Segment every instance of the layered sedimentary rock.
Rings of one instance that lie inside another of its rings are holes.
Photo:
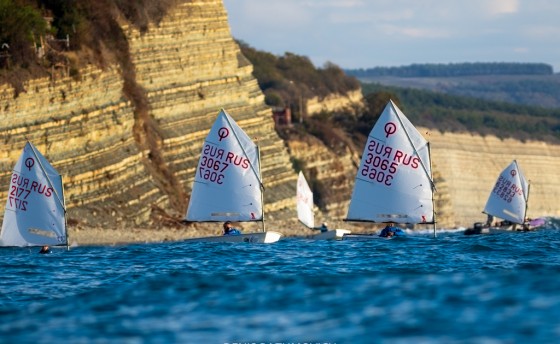
[[[359,163],[360,156],[351,150],[349,146],[344,146],[340,149],[336,151],[328,147],[320,140],[312,136],[300,136],[292,134],[287,142],[290,153],[296,163],[298,169],[303,170],[309,185],[314,193],[314,198],[321,201],[320,206],[329,216],[342,219],[346,216],[346,212],[349,203],[357,167]]]
[[[350,108],[353,106],[359,107],[363,107],[363,97],[361,89],[349,92],[343,95],[337,94],[330,95],[322,99],[315,97],[311,99],[306,102],[306,109],[308,114],[311,115],[325,111],[327,112],[338,111]]]
[[[63,175],[69,222],[117,228],[152,224],[154,214],[161,214],[161,209],[178,219],[184,215],[202,143],[220,108],[225,108],[239,124],[261,147],[266,210],[270,217],[295,216],[296,164],[303,166],[326,197],[323,206],[331,217],[344,218],[362,147],[327,147],[320,140],[297,138],[284,142],[276,135],[270,109],[264,105],[264,98],[252,74],[252,67],[241,54],[229,31],[226,13],[221,0],[187,1],[174,7],[157,26],[152,25],[143,35],[132,27],[124,27],[129,42],[133,71],[126,71],[115,65],[102,69],[92,66],[81,69],[78,79],[65,76],[32,80],[25,84],[25,91],[17,95],[9,85],[0,85],[0,202],[5,203],[11,171],[28,138]],[[442,134],[432,131],[426,137],[432,144],[438,218],[445,226],[469,224],[480,219],[482,207],[499,171],[516,157],[532,183],[529,216],[548,215],[560,216],[557,200],[560,188],[556,172],[560,164],[560,147],[538,142],[523,142],[462,134]]]
[[[202,143],[220,108],[225,108],[239,124],[261,147],[266,209],[268,213],[292,205],[297,177],[291,167],[289,155],[275,131],[270,109],[265,106],[264,98],[252,74],[252,66],[245,60],[230,33],[226,13],[221,0],[186,1],[176,6],[157,26],[151,26],[146,34],[141,34],[132,27],[124,27],[129,41],[133,70],[122,70],[122,66],[113,66],[102,70],[93,66],[82,70],[78,81],[68,77],[37,79],[26,83],[24,92],[15,97],[15,91],[8,85],[0,86],[0,116],[2,123],[0,158],[1,165],[0,180],[0,197],[4,200],[11,170],[27,139],[33,142],[64,176],[69,222],[117,227],[150,223],[151,209],[160,208],[179,218],[184,214]]]
[[[479,135],[466,133],[447,133],[443,134],[434,130],[420,129],[431,143],[432,157],[437,170],[447,182],[450,204],[454,217],[451,225],[460,226],[468,226],[477,221],[485,221],[486,216],[481,213],[500,173],[505,168],[515,159],[518,163],[525,176],[530,182],[528,217],[551,216],[560,216],[560,206],[558,199],[560,192],[560,180],[558,172],[560,168],[560,146],[538,141],[523,142],[513,139],[502,139],[492,136],[483,137]]]
[[[252,72],[253,68],[241,54],[237,44],[233,41],[227,21],[227,16],[221,1],[190,1],[177,7],[156,27],[151,27],[147,33],[142,34],[136,30],[128,28],[131,51],[137,74],[137,82],[146,90],[151,113],[162,136],[161,149],[165,161],[174,175],[189,193],[203,141],[220,108],[224,108],[261,148],[266,211],[272,212],[292,204],[296,180],[287,151],[275,131],[270,109],[264,103],[264,97]]]
[[[141,162],[144,152],[140,152],[132,136],[134,121],[130,102],[123,97],[121,76],[115,68],[109,68],[103,71],[92,67],[81,71],[81,81],[76,81],[68,77],[53,81],[47,78],[32,80],[25,85],[25,91],[14,99],[14,91],[10,86],[1,85],[0,95],[2,127],[0,146],[2,199],[6,200],[8,180],[14,165],[28,138],[43,153],[64,176],[66,202],[70,217],[87,223],[93,221],[116,223],[122,221],[141,223],[147,220],[147,205],[157,200],[147,172]]]

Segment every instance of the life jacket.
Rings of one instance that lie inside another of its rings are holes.
[[[388,233],[391,232],[395,235],[393,236],[404,236],[407,234],[400,228],[392,226],[391,226],[389,227],[385,227],[381,232],[379,235],[381,237],[388,237]]]
[[[233,228],[229,230],[230,231],[224,234],[225,235],[240,235],[241,233],[240,231],[234,228]]]

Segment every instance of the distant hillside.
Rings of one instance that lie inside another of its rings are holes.
[[[360,83],[355,77],[349,76],[338,66],[332,63],[327,63],[321,68],[316,68],[308,57],[287,52],[281,56],[258,50],[243,42],[238,41],[241,51],[254,67],[254,75],[257,79],[260,87],[264,94],[266,104],[272,106],[285,106],[289,104],[299,104],[315,97],[322,99],[332,94],[346,94],[347,92],[360,89]],[[302,110],[298,105],[292,111],[299,114]]]
[[[491,101],[469,97],[456,96],[424,90],[394,87],[377,84],[362,84],[363,91],[371,111],[376,107],[371,104],[377,104],[385,102],[388,97],[395,98],[409,118],[416,125],[437,129],[442,132],[448,131],[453,132],[467,131],[479,133],[483,135],[495,135],[502,138],[516,138],[522,140],[532,139],[560,143],[560,109],[548,109],[541,107],[514,104],[505,102]],[[375,112],[364,115],[374,122],[377,116]]]
[[[346,70],[349,75],[357,76],[360,81],[366,83],[376,83],[384,85],[399,87],[423,89],[450,94],[527,105],[533,105],[551,108],[560,108],[560,74],[553,74],[551,66],[544,64],[534,64],[491,63],[487,64],[461,64],[439,65],[415,65],[406,67],[378,68],[363,70]]]
[[[542,63],[496,63],[473,63],[439,64],[413,64],[409,66],[391,67],[377,67],[365,69],[352,69],[346,70],[346,74],[361,78],[381,76],[408,77],[443,77],[464,76],[487,75],[549,75],[553,74],[553,66]]]
[[[560,143],[560,109],[552,109],[545,106],[526,105],[522,103],[532,104],[530,100],[540,99],[542,103],[553,104],[557,98],[560,105],[560,76],[551,74],[551,67],[543,64],[462,64],[452,66],[459,69],[470,67],[472,72],[479,71],[510,73],[532,71],[535,75],[488,75],[473,77],[407,78],[386,77],[362,79],[362,89],[367,105],[365,111],[353,114],[345,113],[326,113],[316,119],[309,118],[305,122],[306,132],[326,142],[328,146],[336,146],[329,138],[337,137],[330,128],[342,129],[358,146],[362,144],[389,99],[394,99],[416,125],[433,128],[443,132],[472,132],[504,138],[531,139]],[[283,56],[277,56],[257,50],[240,42],[241,50],[254,66],[254,73],[269,105],[280,106],[297,103],[297,97],[309,98],[313,93],[324,96],[330,93],[341,92],[357,87],[354,77],[342,77],[339,68],[332,64],[323,69],[315,68],[308,58],[288,53]],[[464,90],[462,95],[447,94],[456,89]],[[478,93],[498,94],[503,96],[485,97]],[[399,80],[388,85],[380,81]],[[378,81],[372,83],[364,82],[371,79]],[[450,69],[441,67],[441,71]],[[516,105],[514,99],[521,103]]]

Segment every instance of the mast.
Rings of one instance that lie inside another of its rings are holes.
[[[433,222],[433,237],[435,238],[437,237],[436,226],[436,218],[435,205],[434,192],[435,186],[433,182],[433,171],[431,153],[430,144],[431,143],[427,142],[428,152],[428,154],[430,158],[430,180],[432,180],[431,188],[432,192],[432,202]]]
[[[528,204],[529,197],[530,185],[530,181],[528,181],[527,190],[527,195],[525,203],[525,212],[523,218],[523,223],[525,223],[525,219],[527,218]]]
[[[262,189],[264,190],[264,187],[262,183],[262,177],[260,174],[260,155],[258,156],[259,162],[259,172],[258,174],[253,165],[254,164],[250,164],[252,172],[254,173],[258,180]],[[238,137],[236,130],[232,130],[234,136],[241,149],[246,157],[250,157],[249,156],[246,151],[244,146],[241,143]],[[225,117],[227,121],[229,126],[233,129],[234,127],[231,123],[229,119],[229,115],[223,108],[222,110],[226,116]],[[256,146],[257,148],[257,152],[259,152],[259,149],[257,144]]]
[[[430,167],[429,174],[424,161],[420,158],[419,160],[423,170],[425,174],[428,178],[430,183],[430,187],[432,195],[432,205],[433,227],[433,235],[435,239],[437,237],[436,230],[436,226],[435,203],[434,196],[435,184],[433,180],[432,167],[432,161],[431,157],[430,142],[426,141],[428,152]],[[406,135],[407,139],[415,154],[420,157],[420,155],[409,134],[405,127],[399,114],[395,107],[397,106],[390,100],[392,106],[395,111],[396,116]]]
[[[523,190],[524,194],[523,194],[525,202],[524,214],[523,215],[521,224],[525,224],[525,219],[527,218],[528,204],[530,189],[530,180],[527,180],[527,192],[525,195],[525,190]],[[522,188],[523,186],[523,181],[526,177],[522,174],[518,163],[517,160],[514,160],[518,174],[519,182]]]
[[[68,239],[66,211],[67,213],[64,197],[64,188],[62,180],[62,175],[55,170],[60,178],[61,184],[62,195],[60,196],[57,191],[57,189],[54,185],[43,165],[41,160],[38,155],[33,144],[29,141],[27,141],[46,179],[49,184],[52,188],[55,195],[63,210],[64,224],[64,235],[65,237],[67,250],[69,250]],[[54,245],[57,246],[59,245]]]
[[[49,184],[53,189],[54,194],[55,194],[57,199],[65,211],[66,211],[65,205],[64,202],[58,194],[58,193],[48,174],[43,166],[42,162],[37,153],[35,150],[35,148],[32,143],[28,141],[37,161]]]
[[[256,145],[258,163],[259,173],[259,181],[261,193],[260,198],[261,196],[261,204],[262,232],[266,232],[265,224],[264,203],[264,186],[262,182],[261,181],[262,176],[260,175],[261,169],[261,164],[260,149],[258,145]]]
[[[420,157],[420,155],[416,147],[413,143],[408,132],[405,127],[399,114],[395,107],[397,106],[390,99],[391,105],[395,111],[395,114],[398,120],[406,135],[407,139],[415,154],[419,157]],[[432,190],[436,188],[435,187],[431,173],[429,174],[425,165],[425,162],[421,159],[419,159],[424,172],[428,177],[430,181]],[[431,155],[429,152],[430,160],[430,168],[431,166]],[[429,143],[427,141],[428,147],[428,151],[429,149]],[[433,195],[433,190],[432,193]]]
[[[61,182],[62,198],[64,214],[64,232],[65,236],[66,244],[67,251],[69,251],[69,240],[68,236],[67,219],[67,212],[65,202],[64,189],[64,185],[62,175],[60,175]]]

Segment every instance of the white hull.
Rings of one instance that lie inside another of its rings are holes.
[[[273,243],[278,241],[282,235],[281,233],[273,231],[250,233],[238,235],[227,235],[207,237],[195,238],[183,240],[186,242],[223,242],[238,243],[242,242],[253,243]]]
[[[373,240],[381,240],[379,239],[386,240],[392,239],[396,236],[390,237],[381,237],[377,234],[345,234],[347,235],[343,235],[342,240],[364,241]]]
[[[320,240],[337,240],[342,239],[342,237],[346,234],[350,234],[351,232],[350,230],[342,229],[336,229],[332,230],[329,230],[325,232],[322,232],[318,234],[312,236],[311,239]]]

